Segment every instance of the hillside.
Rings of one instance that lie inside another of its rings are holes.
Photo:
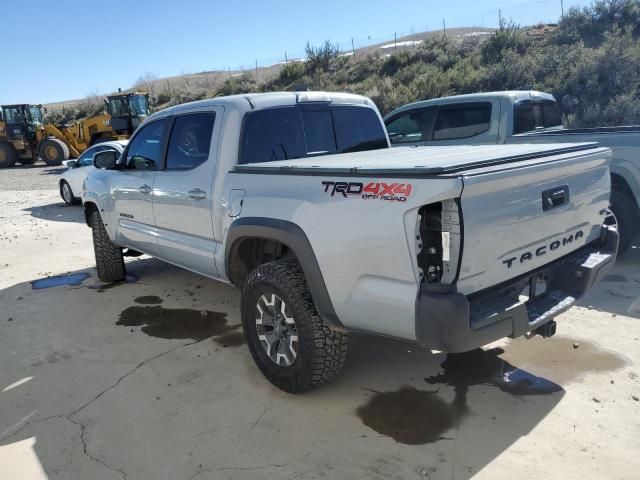
[[[129,86],[121,86],[126,91],[136,89],[146,91],[153,97],[166,94],[161,100],[169,96],[188,96],[190,92],[206,92],[204,96],[213,96],[213,92],[222,87],[226,80],[246,75],[255,81],[256,75],[256,68],[244,70],[210,71],[160,78],[156,78],[152,75],[141,76],[137,82]],[[370,55],[388,56],[394,53],[409,51],[418,47],[426,39],[443,36],[442,30],[422,32],[379,43],[355,49],[355,58],[360,59]],[[482,39],[495,30],[488,28],[464,27],[447,29],[446,36],[453,42],[461,42],[466,38],[477,37]],[[100,102],[98,98],[79,98],[64,101],[49,103],[45,105],[50,112],[60,112],[64,109],[69,110],[84,109]],[[281,62],[265,66],[259,66],[257,70],[258,84],[263,84],[277,78],[285,64],[284,60]],[[289,59],[289,62],[303,62],[305,58]],[[352,57],[354,53],[350,51],[341,53],[347,57]],[[162,104],[168,102],[158,102]]]
[[[258,82],[254,70],[243,72],[209,72],[162,79],[142,78],[134,87],[149,90],[155,110],[179,103],[222,95],[261,91],[290,90],[319,90],[355,92],[372,98],[383,114],[401,105],[423,99],[475,92],[531,88],[552,93],[565,107],[565,123],[569,126],[589,126],[635,124],[640,122],[640,0],[599,0],[587,7],[570,9],[557,24],[523,27],[503,21],[497,30],[472,28],[448,29],[445,36],[442,31],[422,33],[351,52],[342,51],[330,42],[317,46],[307,45],[305,58],[258,69]],[[79,118],[103,107],[86,103],[64,113],[71,118]]]

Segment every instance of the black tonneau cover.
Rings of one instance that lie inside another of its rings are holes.
[[[535,160],[547,157],[593,150],[599,148],[597,143],[572,143],[570,144],[520,144],[465,146],[445,146],[401,147],[353,153],[348,153],[260,163],[237,165],[231,173],[238,173],[292,175],[313,175],[370,176],[436,176],[530,160]]]

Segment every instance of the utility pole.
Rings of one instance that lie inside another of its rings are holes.
[[[398,33],[394,32],[394,53],[398,52],[397,51],[397,34]]]
[[[498,12],[499,18],[499,27],[501,30],[503,26],[502,21],[501,11],[499,8]]]
[[[354,40],[355,39],[351,38],[352,48],[352,52],[354,60],[355,62],[355,51]]]
[[[231,76],[231,70],[229,65],[228,67],[228,72],[230,78]]]
[[[259,80],[258,77],[258,63],[256,58],[255,63],[255,68],[256,78],[256,82],[257,84]]]
[[[443,37],[446,37],[446,25],[444,17],[442,20],[443,24]]]
[[[285,50],[285,66],[288,62],[287,53]]]
[[[560,0],[561,10],[561,17],[564,17],[564,13],[563,0]]]

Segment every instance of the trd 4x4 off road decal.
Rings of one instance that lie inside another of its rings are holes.
[[[412,184],[397,183],[372,182],[365,184],[358,182],[344,182],[322,181],[324,192],[328,193],[332,196],[338,194],[346,198],[350,196],[358,195],[363,199],[372,200],[395,201],[405,202],[412,192]]]

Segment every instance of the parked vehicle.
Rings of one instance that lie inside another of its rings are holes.
[[[609,150],[592,144],[544,146],[528,145],[390,149],[382,120],[371,100],[357,95],[308,92],[242,95],[212,99],[173,107],[153,115],[138,129],[120,158],[113,152],[98,152],[83,195],[86,223],[92,228],[98,276],[102,281],[120,281],[125,275],[123,256],[143,252],[198,273],[230,283],[242,289],[241,318],[249,349],[258,367],[275,386],[296,393],[315,388],[333,377],[345,362],[348,330],[365,331],[419,342],[423,347],[448,352],[464,352],[504,337],[517,337],[529,332],[549,337],[555,333],[554,317],[568,308],[613,266],[617,247],[617,229],[604,225],[610,191]]]
[[[105,141],[127,139],[133,132],[149,115],[148,93],[120,93],[109,96],[104,100],[107,113],[96,115],[67,125],[47,123],[43,118],[42,105],[32,105],[26,104],[1,106],[0,119],[0,168],[12,167],[17,161],[23,164],[34,164],[39,157],[47,164],[53,166],[61,165],[64,160],[77,157],[89,147]]]
[[[106,151],[112,151],[119,155],[121,154],[129,140],[120,140],[118,141],[110,141],[101,143],[87,149],[78,159],[70,160],[66,160],[62,162],[68,169],[61,174],[59,182],[59,189],[61,197],[66,204],[71,205],[77,204],[81,202],[84,181],[89,171],[93,169],[93,162],[94,156],[98,153]]]
[[[627,249],[639,231],[640,218],[640,126],[573,129],[563,129],[561,109],[552,95],[535,91],[506,91],[454,96],[418,102],[403,106],[388,114],[385,119],[391,143],[395,146],[422,145],[436,145],[526,143],[560,143],[593,141],[612,149],[612,161],[610,166],[612,181],[611,207],[617,219],[620,232],[620,251]]]

